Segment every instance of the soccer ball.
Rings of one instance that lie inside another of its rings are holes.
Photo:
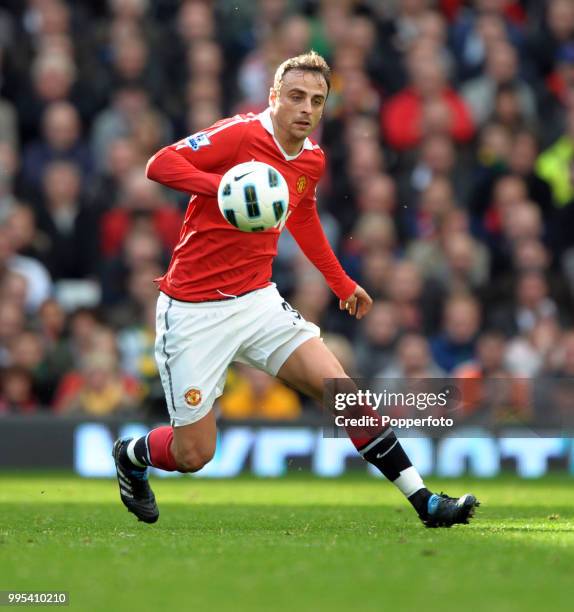
[[[262,162],[252,161],[236,165],[225,173],[218,188],[218,202],[221,213],[230,224],[244,232],[258,232],[277,226],[285,219],[289,204],[289,193],[287,184],[280,172],[271,166]]]

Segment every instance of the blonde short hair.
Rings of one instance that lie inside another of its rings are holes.
[[[331,70],[325,59],[313,50],[312,51],[287,59],[279,65],[275,73],[273,87],[276,93],[279,93],[285,74],[292,70],[309,71],[321,74],[325,79],[327,86],[327,93],[329,92],[331,83]]]

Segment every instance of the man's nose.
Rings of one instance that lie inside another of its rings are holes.
[[[307,99],[305,99],[303,107],[303,112],[308,113],[306,114],[311,114],[312,110],[312,106],[311,101],[308,97]]]

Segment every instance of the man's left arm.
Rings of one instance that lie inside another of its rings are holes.
[[[372,304],[372,300],[366,291],[361,287],[346,274],[334,253],[326,237],[321,224],[316,205],[315,197],[304,199],[287,220],[287,227],[306,256],[324,276],[329,286],[339,299],[339,306],[341,310],[346,310],[352,315],[360,319],[369,311]]]

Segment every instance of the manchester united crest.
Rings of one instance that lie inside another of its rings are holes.
[[[297,192],[300,194],[304,192],[307,186],[307,178],[305,175],[301,175],[297,180],[296,185]]]
[[[186,404],[192,407],[196,407],[201,403],[202,399],[202,394],[200,389],[192,387],[186,391],[184,396]]]

